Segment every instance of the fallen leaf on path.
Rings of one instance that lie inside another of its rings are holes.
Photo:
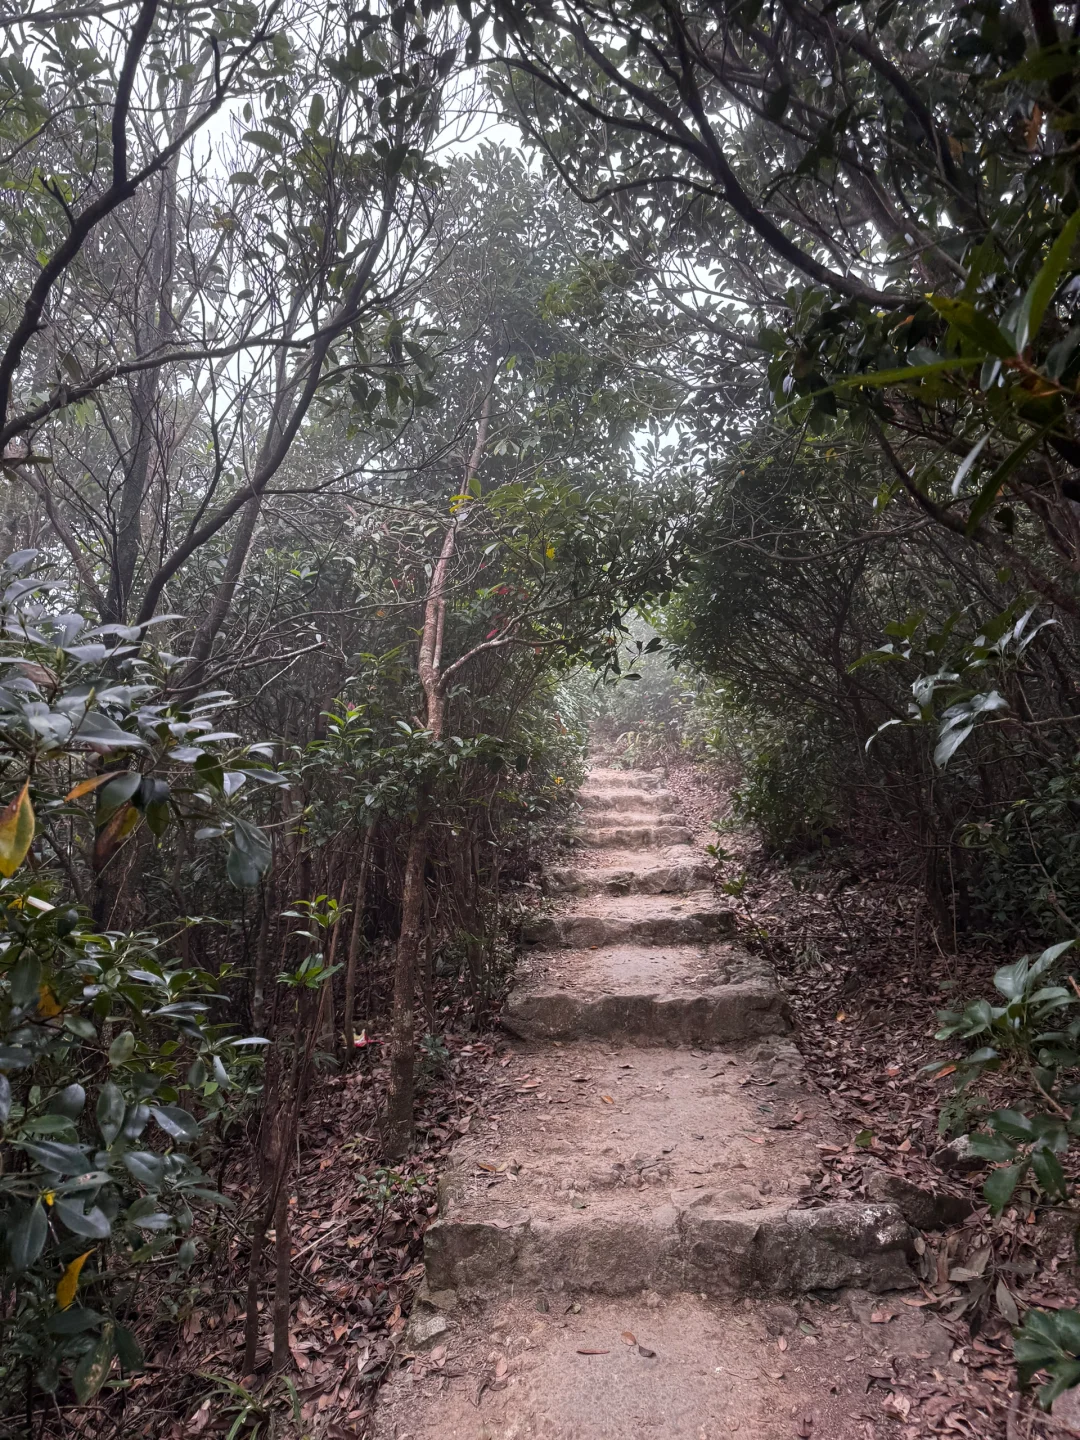
[[[612,1097],[608,1095],[601,1095],[601,1099],[604,1103],[613,1104],[614,1102]]]
[[[872,1324],[884,1324],[889,1322],[895,1317],[895,1313],[888,1310],[874,1310],[869,1317]]]
[[[656,1352],[641,1345],[637,1347],[639,1355],[645,1358],[656,1358]]]
[[[610,1353],[608,1349],[585,1348],[578,1348],[576,1353],[583,1355],[605,1355]]]
[[[631,1346],[636,1345],[636,1337],[629,1330],[621,1332],[621,1337],[625,1343]]]

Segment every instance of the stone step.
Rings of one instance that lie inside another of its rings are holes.
[[[789,1031],[790,1013],[780,993],[768,985],[750,982],[711,990],[668,989],[654,994],[630,993],[587,996],[556,990],[512,991],[499,1018],[504,1028],[518,1038],[558,1040],[590,1037],[650,1044],[679,1043],[688,1044],[728,1042]]]
[[[442,1183],[439,1218],[426,1233],[425,1262],[429,1289],[476,1298],[510,1286],[609,1295],[691,1292],[729,1298],[857,1287],[878,1290],[910,1285],[911,1232],[896,1204],[834,1204],[811,1209],[798,1208],[819,1165],[815,1141],[830,1125],[821,1099],[808,1087],[800,1058],[789,1040],[774,1038],[749,1047],[696,1055],[684,1051],[620,1049],[604,1055],[588,1044],[525,1050],[493,1102],[495,1119],[486,1133],[470,1133],[453,1147],[453,1168]]]
[[[670,900],[666,914],[657,909],[663,902],[647,895],[625,897],[629,900],[645,901],[653,913],[637,915],[570,913],[537,917],[528,923],[521,934],[524,943],[534,945],[590,948],[618,944],[694,944],[734,935],[736,926],[734,911],[709,908],[675,910]]]
[[[545,878],[549,894],[583,897],[604,894],[614,896],[680,894],[705,889],[711,886],[714,871],[708,863],[683,859],[666,863],[617,866],[611,865],[590,869],[575,867],[554,867],[547,872]]]
[[[590,848],[632,849],[691,844],[693,837],[689,828],[679,825],[640,824],[631,826],[592,828],[585,831],[582,837],[583,843]]]
[[[606,791],[592,791],[586,788],[579,792],[579,799],[585,809],[596,811],[634,811],[638,810],[653,811],[659,809],[674,809],[678,804],[678,798],[672,791],[658,790],[652,792],[633,790]]]
[[[662,773],[632,770],[623,770],[600,767],[591,767],[583,791],[595,792],[624,789],[654,791],[663,788],[665,778]]]
[[[790,1010],[766,964],[730,943],[715,942],[706,945],[614,944],[596,948],[531,951],[520,958],[516,985],[506,1000],[500,1018],[503,1027],[520,1038],[553,1040],[592,1037],[640,1043],[725,1043],[784,1033],[790,1028]]]
[[[435,1221],[425,1234],[425,1267],[429,1288],[475,1299],[499,1293],[509,1287],[576,1291],[611,1296],[639,1294],[646,1289],[665,1296],[687,1291],[729,1300],[747,1296],[791,1295],[856,1287],[878,1292],[912,1286],[913,1233],[896,1205],[841,1202],[813,1209],[772,1206],[761,1210],[718,1212],[698,1202],[645,1209],[596,1204],[589,1215],[562,1215],[549,1219],[523,1215],[497,1222],[470,1218],[465,1211]]]

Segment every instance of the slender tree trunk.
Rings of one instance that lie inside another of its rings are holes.
[[[396,1157],[406,1153],[412,1141],[415,1055],[415,993],[419,955],[424,933],[424,887],[430,835],[430,793],[421,786],[409,843],[403,890],[401,923],[395,963],[393,1018],[390,1051],[390,1080],[387,1111],[386,1140],[389,1154]],[[456,552],[458,532],[468,513],[460,510],[448,525],[427,593],[417,664],[426,704],[426,725],[435,744],[441,740],[444,726],[448,675],[443,674],[442,659],[450,568]],[[463,490],[467,489],[480,464],[491,415],[492,395],[489,387],[482,403],[475,443],[466,463]]]
[[[273,1311],[273,1369],[279,1372],[288,1367],[291,1359],[289,1345],[289,1324],[291,1312],[291,1250],[289,1204],[289,1178],[292,1158],[291,1145],[280,1156],[280,1167],[274,1217],[276,1266]]]
[[[360,947],[362,941],[367,879],[372,843],[372,828],[365,832],[360,867],[354,898],[353,916],[346,967],[343,1024],[343,1037],[344,1063],[350,1063],[354,1050],[354,1029],[357,971]]]
[[[411,833],[404,878],[401,925],[395,962],[392,1030],[390,1048],[390,1078],[386,1131],[386,1148],[391,1157],[401,1157],[412,1142],[413,1122],[415,1047],[415,992],[417,965],[423,930],[423,890],[428,851],[429,830],[426,809],[426,797],[422,797],[420,810]]]

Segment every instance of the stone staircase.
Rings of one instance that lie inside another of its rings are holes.
[[[468,1133],[456,1144],[425,1249],[426,1280],[406,1340],[422,1359],[384,1389],[379,1436],[488,1440],[548,1436],[553,1440],[730,1435],[776,1437],[805,1433],[772,1412],[769,1371],[747,1355],[747,1327],[775,1297],[823,1296],[824,1314],[847,1316],[832,1327],[836,1347],[853,1348],[851,1306],[832,1297],[877,1294],[911,1287],[912,1232],[897,1206],[886,1203],[810,1203],[819,1145],[838,1139],[826,1106],[806,1082],[786,1003],[767,967],[737,944],[734,914],[714,901],[708,872],[672,795],[655,775],[595,768],[583,792],[582,862],[549,876],[556,907],[534,923],[502,1021],[517,1045],[487,1129]],[[865,1435],[837,1406],[844,1388],[820,1374],[820,1384],[803,1383],[795,1404],[815,1405],[833,1428],[804,1431],[820,1438]],[[714,1378],[738,1357],[756,1378],[719,1395]],[[652,1336],[678,1334],[678,1353],[657,1373]],[[479,1390],[438,1378],[456,1352]],[[699,1364],[703,1345],[712,1346],[713,1368]],[[429,1373],[435,1378],[421,1396],[411,1389]],[[902,1320],[918,1327],[920,1312],[910,1309]],[[482,1424],[477,1406],[489,1391]]]

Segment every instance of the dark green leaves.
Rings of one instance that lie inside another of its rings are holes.
[[[48,1232],[48,1222],[43,1204],[39,1201],[21,1211],[8,1211],[4,1217],[3,1223],[8,1259],[12,1269],[17,1273],[27,1270],[42,1252]]]
[[[1051,1380],[1039,1389],[1039,1402],[1047,1410],[1058,1395],[1080,1382],[1080,1313],[1067,1309],[1045,1311],[1032,1308],[1026,1315],[1022,1327],[1015,1333],[1014,1352],[1021,1383],[1028,1386],[1037,1371],[1044,1369],[1050,1372]]]
[[[237,817],[233,823],[232,842],[229,849],[227,863],[227,873],[230,881],[236,888],[250,888],[256,886],[271,863],[272,847],[268,837],[259,827]]]

